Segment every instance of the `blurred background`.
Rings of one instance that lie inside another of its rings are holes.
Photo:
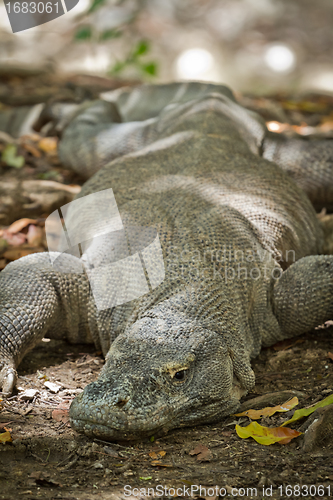
[[[67,14],[43,25],[15,34],[11,30],[2,0],[0,6],[0,69],[9,64],[30,69],[48,68],[58,73],[77,73],[116,77],[137,81],[167,82],[173,80],[204,80],[226,83],[236,90],[260,95],[280,91],[290,92],[313,91],[333,93],[333,0],[80,0],[77,6]]]

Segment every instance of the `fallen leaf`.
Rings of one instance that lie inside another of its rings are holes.
[[[20,139],[22,141],[27,141],[38,142],[42,137],[41,135],[35,132],[31,132],[33,133],[24,134]]]
[[[234,415],[237,416],[247,416],[253,420],[256,420],[262,417],[262,416],[269,417],[278,412],[286,412],[290,410],[295,407],[298,403],[298,397],[293,397],[292,399],[281,405],[278,405],[274,407],[268,407],[258,410],[251,409]]]
[[[57,152],[58,141],[57,137],[43,137],[38,143],[38,145],[39,149],[46,153],[48,155],[55,155]]]
[[[153,451],[149,453],[149,456],[154,459],[158,459],[161,458],[166,455],[166,452],[164,451],[160,451],[156,453],[156,452]]]
[[[39,391],[36,389],[26,389],[21,393],[19,394],[19,398],[23,400],[28,401],[33,400],[38,393]]]
[[[283,423],[282,426],[289,424],[309,415],[313,413],[316,409],[320,408],[333,404],[333,394],[330,395],[316,404],[310,407],[296,410],[292,418]]]
[[[13,234],[18,233],[31,224],[35,224],[38,222],[34,219],[26,218],[21,218],[12,223],[6,230],[8,233]]]
[[[7,231],[9,230],[4,230],[3,237],[2,239],[6,241],[9,244],[7,245],[16,246],[21,246],[26,240],[26,236],[22,233],[17,233],[13,234],[9,232]]]
[[[27,151],[32,154],[32,156],[39,158],[42,156],[41,152],[32,144],[28,142],[22,142],[22,147]]]
[[[0,429],[5,429],[6,431],[8,430],[10,432],[8,428],[7,430],[7,427],[9,424],[13,422],[14,421],[8,421],[10,422],[2,423],[0,425]]]
[[[48,388],[51,392],[56,394],[62,387],[63,386],[49,381],[45,381],[44,384],[44,386]]]
[[[267,445],[273,444],[277,442],[280,444],[286,444],[290,442],[294,438],[302,434],[301,432],[289,428],[283,427],[270,428],[262,426],[256,422],[251,422],[248,426],[244,427],[240,427],[239,425],[236,425],[236,429],[237,435],[241,438],[245,439],[251,437],[260,444]]]
[[[32,246],[39,246],[43,243],[44,233],[43,228],[30,224],[32,225],[29,225],[27,236],[26,234],[27,243]]]
[[[333,362],[333,353],[332,352],[328,352],[328,358],[332,360]]]
[[[10,432],[6,431],[6,432],[0,434],[0,443],[11,442],[12,442],[12,438],[11,437]]]
[[[16,168],[22,168],[25,162],[25,160],[23,156],[17,155],[17,146],[14,144],[7,144],[5,148],[3,149],[1,157],[1,160],[8,166]]]
[[[69,422],[69,410],[67,409],[56,409],[52,411],[52,418],[58,422],[66,423]]]
[[[204,445],[200,444],[196,447],[196,448],[190,451],[189,454],[189,455],[194,456],[192,455],[197,455],[197,460],[200,461],[210,461],[212,458],[212,453],[209,449],[209,448]]]

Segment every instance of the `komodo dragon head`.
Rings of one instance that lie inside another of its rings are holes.
[[[106,362],[97,381],[90,384],[73,402],[70,409],[71,424],[74,429],[91,437],[98,437],[108,440],[132,440],[165,432],[172,428],[194,425],[216,421],[234,411],[239,404],[240,397],[254,385],[254,376],[249,363],[244,363],[244,354],[236,354],[228,348],[222,334],[209,330],[177,311],[164,309],[157,306],[137,321],[114,341],[106,358]]]

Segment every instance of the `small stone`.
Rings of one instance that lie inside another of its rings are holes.
[[[25,400],[33,400],[36,395],[37,395],[39,391],[36,389],[27,389],[19,395],[20,399]]]
[[[46,381],[44,384],[44,386],[48,388],[52,393],[57,393],[63,387],[60,385],[58,385],[49,381]]]
[[[92,466],[96,469],[102,469],[104,468],[103,464],[99,462],[94,462],[96,463]]]

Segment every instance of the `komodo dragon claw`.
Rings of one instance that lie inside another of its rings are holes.
[[[12,394],[14,388],[17,380],[17,374],[16,370],[12,367],[7,365],[8,366],[5,365],[0,372],[0,387],[2,387],[2,394],[6,397]]]

